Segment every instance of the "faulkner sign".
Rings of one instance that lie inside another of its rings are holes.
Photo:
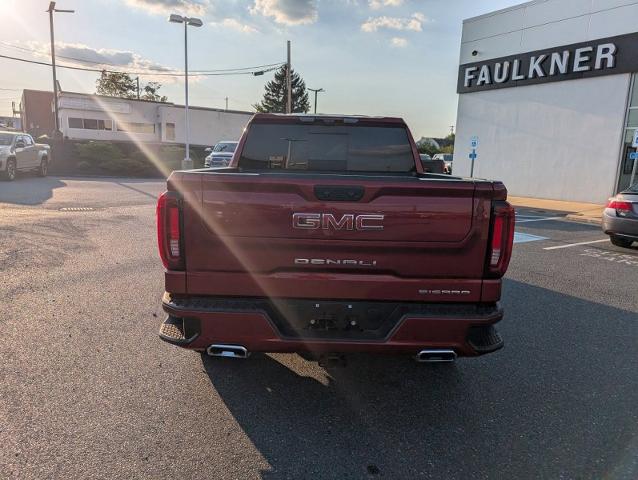
[[[491,89],[514,87],[542,83],[577,79],[595,76],[634,72],[638,72],[638,33],[636,33],[536,51],[467,64],[460,65],[457,90],[459,94]]]

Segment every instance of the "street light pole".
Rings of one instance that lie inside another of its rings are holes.
[[[53,13],[74,13],[74,10],[66,10],[56,9],[56,2],[51,0],[48,11],[49,15],[50,31],[51,52],[53,80],[54,113],[55,119],[55,136],[60,136],[60,130],[59,108],[58,95],[58,85],[56,71],[55,42],[54,33],[54,24]]]
[[[317,111],[317,94],[321,92],[325,92],[326,91],[322,88],[316,89],[309,88],[307,89],[313,92],[314,92],[314,112],[316,115]]]
[[[182,168],[187,169],[192,168],[193,163],[190,157],[190,131],[189,108],[189,89],[188,66],[188,24],[185,20],[184,25],[184,35],[185,57],[185,119],[186,133],[185,156]]]
[[[188,62],[188,26],[202,27],[203,23],[199,18],[190,18],[175,14],[171,14],[169,18],[169,22],[176,23],[184,23],[184,37],[185,59],[185,126],[186,130],[185,141],[185,157],[182,162],[182,169],[192,169],[193,163],[190,157],[190,131],[189,108],[189,85]]]

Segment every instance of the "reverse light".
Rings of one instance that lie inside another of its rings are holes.
[[[158,198],[157,209],[157,222],[158,246],[163,265],[170,270],[178,270],[183,269],[182,242],[182,203],[181,198],[177,192],[165,192]]]

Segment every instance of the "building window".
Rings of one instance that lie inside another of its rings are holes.
[[[98,130],[112,130],[112,120],[91,119],[81,118],[68,118],[68,122],[69,128],[81,129]]]
[[[176,137],[175,134],[175,123],[166,123],[166,140],[173,141],[174,141]]]
[[[142,134],[155,134],[155,124],[142,123],[130,122],[118,122],[117,127],[118,131],[135,133]]]
[[[84,119],[84,127],[85,129],[98,130],[98,120],[94,119]]]
[[[634,132],[638,127],[638,74],[634,74],[632,80],[630,104],[628,108],[625,126],[625,133],[622,151],[620,174],[618,180],[617,191],[622,191],[629,187],[634,166],[635,160],[630,156],[636,150],[632,145]]]

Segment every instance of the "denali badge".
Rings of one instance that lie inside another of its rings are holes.
[[[293,213],[292,220],[293,228],[298,229],[317,230],[315,229],[334,230],[340,230],[344,229],[349,231],[356,230],[360,231],[383,230],[382,222],[384,219],[384,215],[370,214],[359,215],[349,214],[344,214],[339,220],[332,214],[308,213]]]
[[[368,260],[340,259],[324,259],[314,258],[310,259],[296,258],[294,260],[295,265],[332,265],[355,266],[377,266],[377,260],[366,261]]]

